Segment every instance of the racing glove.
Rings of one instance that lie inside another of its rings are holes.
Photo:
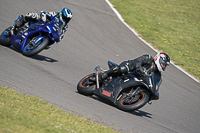
[[[136,73],[140,75],[141,76],[146,76],[146,75],[143,68],[141,67],[142,68],[137,68],[136,71]]]
[[[29,12],[31,13],[27,13],[25,16],[25,21],[27,22],[31,20],[33,20],[38,21],[40,18],[38,14],[37,13]]]
[[[51,14],[48,13],[44,11],[41,11],[40,15],[40,19],[44,22],[48,22],[46,21],[49,20],[51,18]]]

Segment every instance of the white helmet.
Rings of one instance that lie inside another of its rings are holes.
[[[165,53],[159,53],[154,57],[154,61],[157,67],[160,72],[165,71],[166,67],[169,65],[170,61],[170,57]]]

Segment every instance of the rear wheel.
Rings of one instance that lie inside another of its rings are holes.
[[[122,93],[119,97],[117,101],[117,107],[122,110],[127,111],[132,111],[140,108],[144,106],[149,100],[149,94],[147,92],[143,91],[138,94],[134,96],[131,97],[127,94],[129,93]]]
[[[26,45],[23,50],[22,54],[26,56],[32,56],[37,54],[47,47],[47,46],[49,42],[49,40],[45,37],[40,38],[38,37],[33,37],[32,39],[28,40]]]
[[[89,95],[93,95],[94,90],[95,92],[96,86],[96,82],[90,81],[89,78],[96,75],[95,74],[95,73],[88,75],[81,79],[77,85],[77,88],[78,92],[84,95],[91,96]]]
[[[10,32],[11,28],[10,26],[9,28],[5,29],[2,33],[0,37],[0,44],[4,46],[8,46],[6,47],[11,46],[10,41],[10,36],[5,35],[9,33],[7,32]]]

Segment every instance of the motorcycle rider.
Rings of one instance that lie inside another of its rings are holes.
[[[161,72],[166,70],[166,68],[169,64],[170,62],[170,58],[166,53],[160,52],[162,53],[158,53],[154,58],[151,56],[147,54],[145,55],[143,55],[135,59],[122,62],[119,66],[115,66],[110,69],[111,70],[105,71],[106,72],[100,74],[100,80],[104,80],[105,79],[109,76],[118,76],[127,74],[129,72],[134,72],[132,71],[136,70],[136,73],[140,76],[147,76],[152,73],[152,72],[156,74],[160,77],[161,77]],[[91,77],[90,80],[92,81],[96,81],[96,77]]]
[[[40,20],[44,21],[42,22],[47,22],[51,21],[51,17],[54,17],[56,21],[58,26],[61,27],[60,38],[59,40],[55,40],[58,42],[63,39],[64,35],[64,34],[67,30],[69,21],[70,21],[72,17],[72,13],[69,9],[65,7],[66,8],[64,8],[59,12],[49,12],[41,11],[40,14],[34,13],[32,12],[28,13],[24,16],[22,15],[18,16],[18,17],[15,21],[11,28],[10,32],[8,32],[7,36],[9,36],[13,34],[15,34],[16,30],[16,28],[18,28],[22,27],[25,23],[30,22],[36,22]]]

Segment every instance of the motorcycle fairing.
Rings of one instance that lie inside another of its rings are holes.
[[[16,35],[12,35],[11,38],[10,44],[11,44],[18,49],[22,51],[23,51],[23,50],[26,45],[27,40],[34,36],[36,34],[41,33],[39,32],[44,33],[48,33],[49,36],[47,36],[50,42],[50,44],[52,44],[59,39],[60,34],[57,28],[55,23],[54,22],[55,20],[52,16],[51,20],[52,18],[52,23],[45,23],[45,24],[40,21],[37,23],[35,23],[31,22],[28,29],[27,28],[21,31],[19,30],[18,34]],[[43,36],[38,36],[41,37]]]
[[[119,77],[114,77],[111,82],[112,83],[109,83],[105,85],[104,86],[99,88],[94,91],[94,94],[100,97],[108,100],[114,103],[115,105],[117,100],[117,99],[119,95],[123,89],[135,86],[146,86],[146,87],[148,86],[141,81],[142,80],[136,80],[133,78],[126,79],[122,79]]]
[[[11,38],[10,44],[11,44],[20,50],[23,51],[24,48],[28,39],[35,34],[41,32],[46,32],[50,31],[45,27],[44,26],[40,27],[37,27],[39,26],[35,24],[31,24],[29,29],[22,33],[22,34],[20,33],[16,35],[12,35]],[[34,30],[32,29],[35,28]]]
[[[17,48],[17,49],[21,50],[23,44],[22,41],[23,43],[25,38],[22,38],[22,35],[14,35],[12,36],[11,37],[10,44],[11,44]]]
[[[120,87],[120,78],[116,78],[118,77],[114,78],[113,78],[111,83],[107,84],[105,84],[105,85],[101,87],[96,89],[94,92],[94,94],[98,96],[109,100],[110,101],[114,102],[115,96],[114,91],[118,90]]]

